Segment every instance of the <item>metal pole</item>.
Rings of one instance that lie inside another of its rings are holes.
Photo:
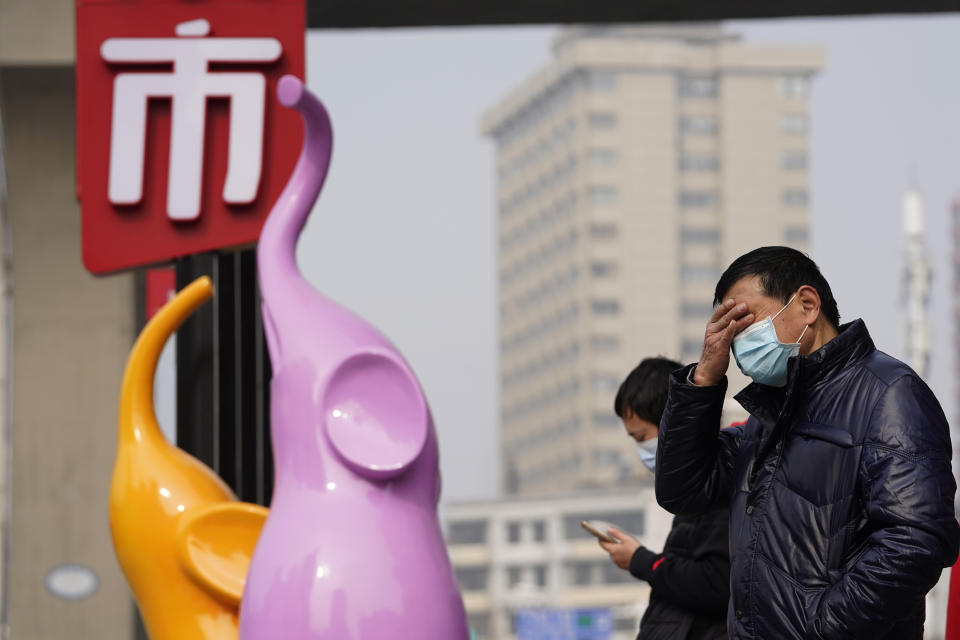
[[[177,437],[179,446],[213,468],[236,493],[239,499],[267,505],[272,494],[273,464],[269,430],[269,381],[271,376],[261,320],[254,250],[199,255],[180,259],[177,264],[177,289],[182,288],[201,275],[209,275],[216,291],[213,303],[201,307],[177,332]]]

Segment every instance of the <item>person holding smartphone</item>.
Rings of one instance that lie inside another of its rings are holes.
[[[717,640],[726,638],[726,616],[729,594],[728,513],[726,507],[695,515],[676,515],[661,553],[642,547],[637,539],[614,527],[609,528],[607,533],[618,542],[599,541],[615,564],[651,586],[650,601],[641,621],[638,640]],[[670,374],[683,366],[665,358],[646,358],[630,373],[621,385],[616,396],[614,410],[621,419],[628,435],[636,441],[641,462],[655,473],[657,440],[660,420],[666,404]]]

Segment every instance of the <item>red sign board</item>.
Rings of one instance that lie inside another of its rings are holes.
[[[77,0],[77,187],[82,209],[83,259],[88,270],[97,274],[168,261],[176,257],[255,242],[265,218],[294,167],[301,143],[301,125],[298,114],[279,105],[275,98],[276,83],[285,73],[304,78],[305,9],[303,0]]]

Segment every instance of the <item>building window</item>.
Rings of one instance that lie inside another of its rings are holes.
[[[546,523],[543,521],[535,521],[533,524],[533,538],[535,542],[544,542],[546,539]]]
[[[612,223],[594,223],[590,225],[590,235],[593,240],[611,240],[616,238],[618,234],[618,226]]]
[[[807,133],[808,127],[808,117],[804,114],[785,114],[781,116],[781,132],[789,134],[803,134]]]
[[[719,200],[716,191],[710,190],[699,191],[689,190],[684,190],[679,193],[678,200],[681,208],[712,208],[717,206]]]
[[[689,116],[682,116],[680,119],[680,129],[682,133],[694,135],[713,135],[717,133],[718,129],[717,119],[713,116],[707,115],[693,115]]]
[[[595,168],[608,168],[616,165],[618,158],[617,150],[611,149],[595,148],[588,151],[588,160],[590,165]]]
[[[694,265],[686,265],[681,265],[680,276],[682,282],[704,282],[713,283],[717,281],[721,274],[720,269],[714,266]]]
[[[603,564],[602,575],[603,584],[609,585],[629,583],[635,582],[635,578],[627,571],[624,571],[611,562]]]
[[[703,338],[685,338],[682,343],[682,353],[686,355],[691,355],[698,358],[703,348]]]
[[[616,262],[606,261],[593,261],[590,265],[590,270],[593,277],[598,278],[605,278],[615,276],[618,270]]]
[[[595,449],[593,453],[594,463],[599,467],[615,467],[620,465],[621,457],[619,450],[607,449]]]
[[[603,334],[598,335],[593,335],[591,338],[591,346],[594,351],[606,353],[613,352],[619,349],[620,343],[619,337],[615,335]]]
[[[597,427],[609,429],[616,429],[623,428],[623,424],[620,418],[614,413],[604,411],[606,412],[595,412],[593,419],[594,423]]]
[[[804,226],[786,226],[784,237],[787,245],[797,245],[806,246],[808,243],[808,228]]]
[[[510,566],[512,567],[507,567],[507,585],[509,589],[520,584],[523,579],[523,571],[522,567]]]
[[[591,186],[588,190],[588,195],[591,202],[596,205],[603,205],[615,203],[618,199],[619,195],[618,191],[616,187],[603,185],[605,186]]]
[[[471,630],[475,633],[477,637],[482,639],[489,637],[490,631],[490,614],[486,613],[474,613],[472,614],[468,614],[468,623]]]
[[[582,586],[591,585],[593,569],[595,563],[587,561],[577,561],[568,564],[569,580],[570,583],[577,586]]]
[[[719,242],[720,238],[720,230],[715,228],[709,229],[690,227],[682,227],[680,231],[680,240],[681,244],[715,244]]]
[[[539,587],[545,587],[547,583],[547,567],[544,565],[538,565],[533,567],[533,571],[534,583]]]
[[[455,575],[460,586],[463,591],[482,591],[487,589],[489,571],[487,567],[460,567],[455,569]]]
[[[619,301],[614,299],[597,299],[592,301],[591,307],[594,315],[599,315],[611,316],[619,314],[621,309]]]
[[[606,130],[615,128],[618,120],[616,114],[612,112],[601,112],[592,112],[588,114],[588,121],[592,129]]]
[[[521,539],[521,523],[517,522],[510,522],[507,526],[507,536],[508,542],[513,543],[519,543]]]
[[[799,98],[806,97],[809,92],[809,80],[806,76],[794,75],[781,77],[779,85],[781,95],[790,98]]]
[[[782,159],[782,168],[785,170],[806,170],[808,167],[808,157],[806,151],[798,150],[788,150],[784,152]]]
[[[791,207],[806,207],[808,204],[808,193],[806,189],[786,189],[782,195],[782,201],[784,206]]]
[[[631,635],[637,632],[639,621],[635,618],[631,616],[626,617],[616,617],[614,621],[614,629],[615,633],[620,633],[625,632]]]
[[[616,89],[617,85],[617,73],[613,71],[599,70],[586,71],[585,78],[585,84],[588,90],[601,92],[604,91],[612,91]]]
[[[690,172],[712,172],[719,170],[719,158],[713,154],[684,154],[679,157],[679,170]]]
[[[620,380],[618,376],[604,373],[595,373],[592,377],[592,381],[594,390],[600,392],[616,392],[618,389],[620,384]]]
[[[450,523],[448,541],[452,545],[463,544],[485,544],[487,539],[487,522],[483,520],[477,520],[473,521],[463,521]]]
[[[679,95],[686,98],[695,97],[707,98],[716,97],[718,93],[718,80],[716,75],[681,75],[678,79],[678,83]]]
[[[706,320],[713,314],[713,305],[709,302],[690,302],[688,301],[681,304],[681,314],[685,319],[693,318]]]
[[[620,512],[612,515],[608,521],[616,525],[620,525],[618,528],[637,537],[642,536],[644,531],[645,519],[644,511],[636,511]]]

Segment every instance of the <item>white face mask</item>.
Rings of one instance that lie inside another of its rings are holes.
[[[641,461],[651,472],[655,471],[657,445],[658,441],[657,437],[642,442],[638,444],[638,455]]]

